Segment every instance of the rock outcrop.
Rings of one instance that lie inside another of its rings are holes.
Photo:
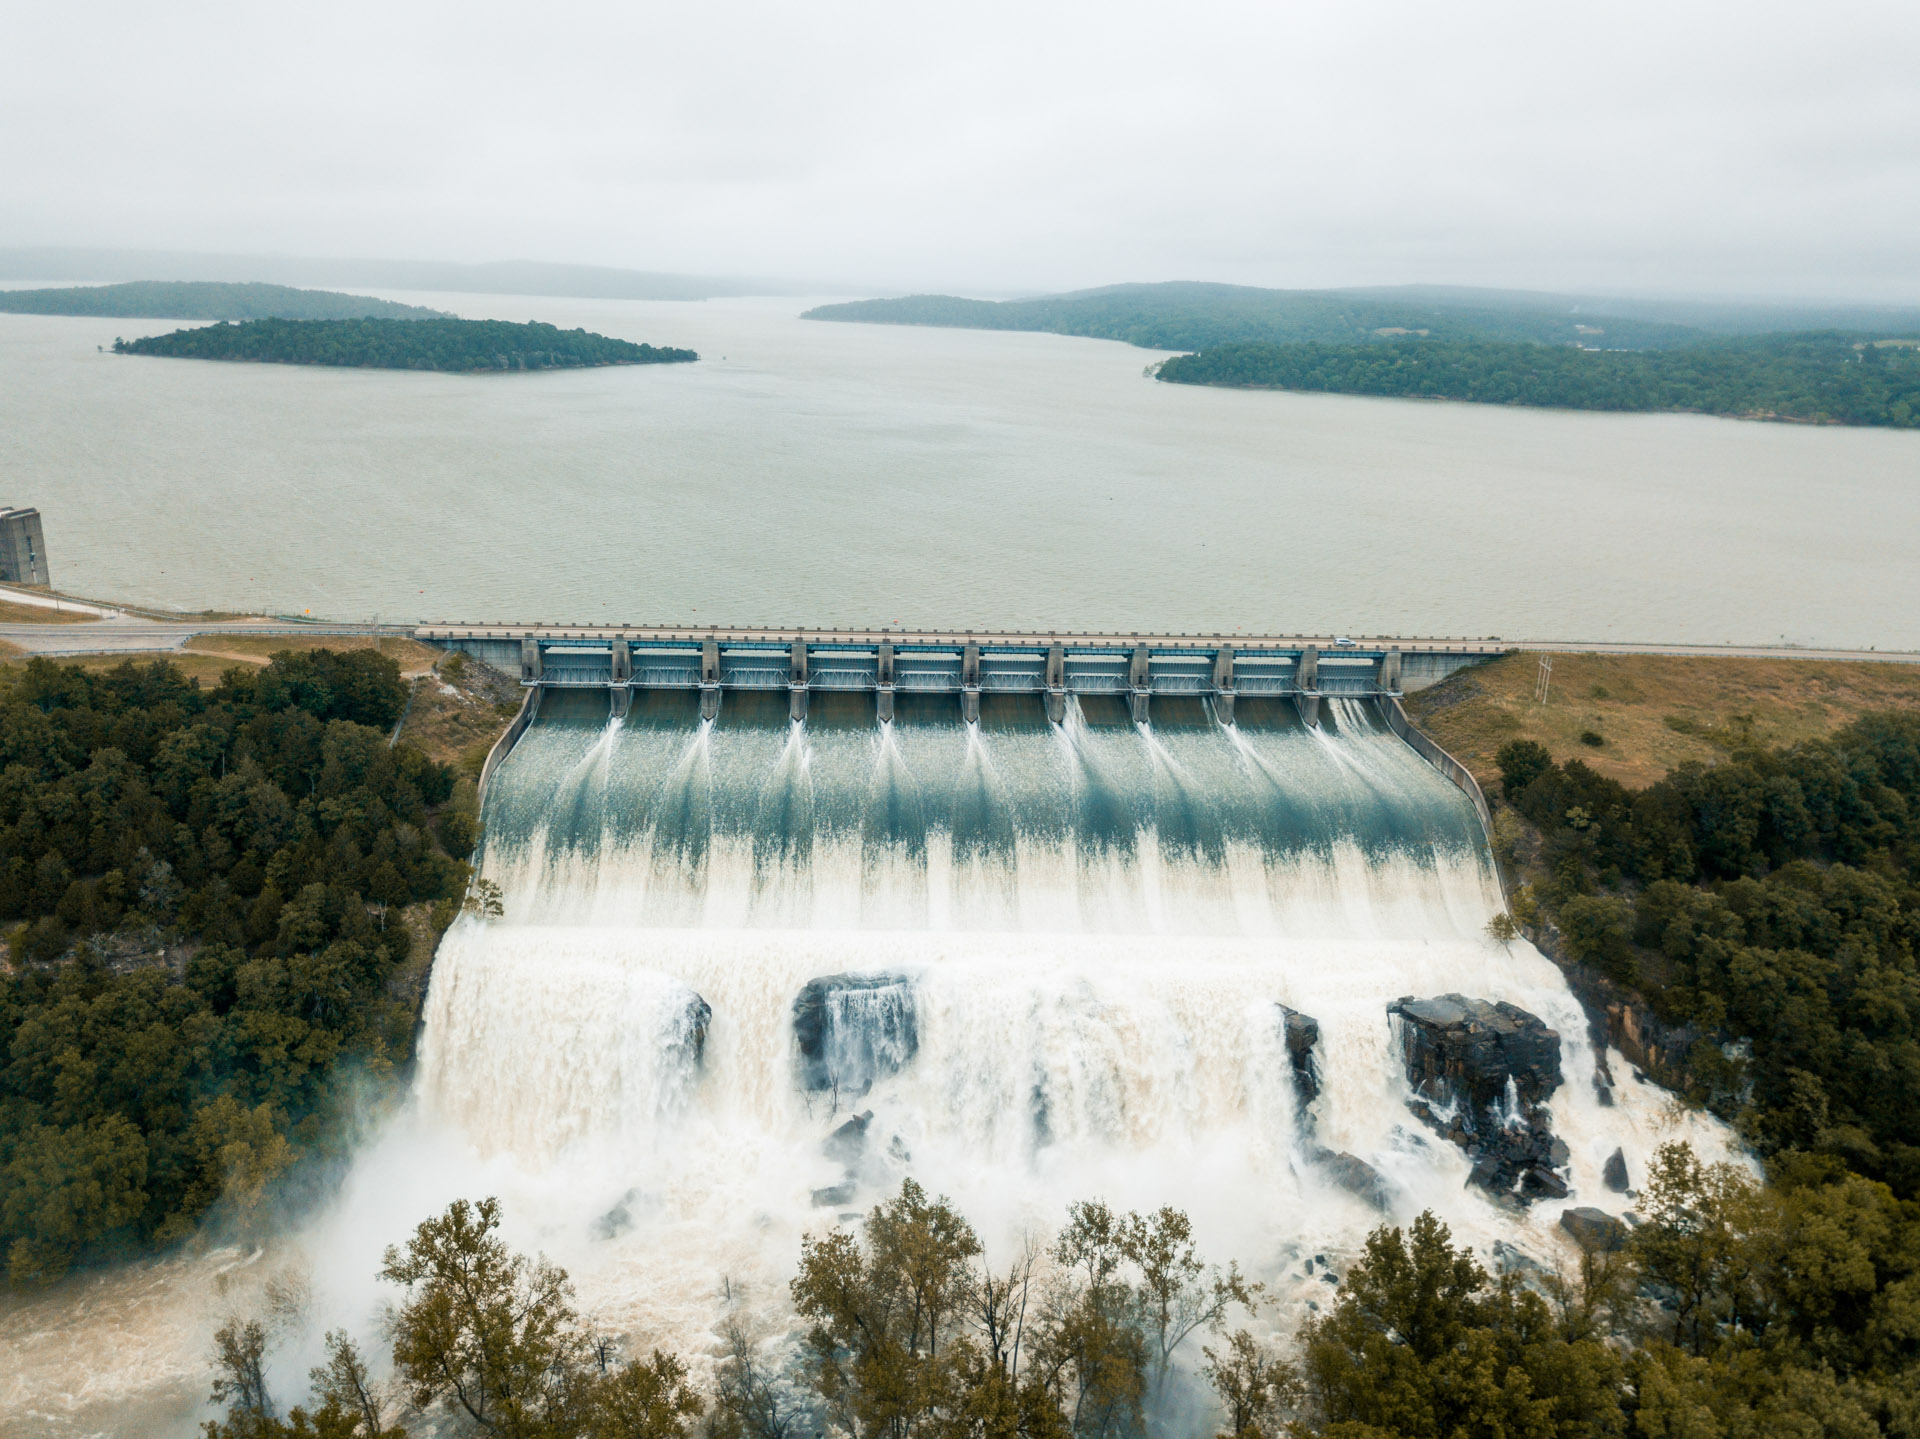
[[[1297,1108],[1302,1114],[1318,1095],[1321,1087],[1319,1067],[1316,1052],[1321,1037],[1318,1020],[1281,1004],[1276,1004],[1281,1016],[1284,1043],[1293,1072]]]
[[[834,1130],[823,1143],[822,1152],[828,1158],[851,1168],[859,1164],[864,1156],[867,1144],[868,1130],[873,1118],[873,1111],[867,1110],[848,1119]]]
[[[1390,1207],[1394,1192],[1394,1186],[1373,1166],[1349,1153],[1316,1148],[1309,1155],[1333,1183],[1362,1199],[1377,1209],[1384,1211]]]
[[[1626,1241],[1627,1229],[1623,1221],[1596,1208],[1582,1206],[1568,1209],[1561,1214],[1559,1222],[1562,1229],[1569,1234],[1582,1249],[1589,1252],[1613,1252],[1623,1247]]]
[[[1513,1005],[1449,994],[1431,999],[1402,998],[1389,1007],[1415,1097],[1410,1107],[1424,1123],[1467,1150],[1474,1160],[1470,1182],[1497,1194],[1526,1200],[1563,1197],[1568,1193],[1564,1173],[1569,1157],[1566,1146],[1552,1134],[1545,1104],[1562,1080],[1559,1036],[1537,1017]]]
[[[700,995],[691,992],[682,1021],[680,1044],[691,1068],[698,1068],[702,1063],[712,1015],[711,1007]]]
[[[899,974],[869,973],[821,976],[807,982],[794,1001],[793,1016],[798,1082],[808,1092],[831,1091],[844,1099],[864,1096],[876,1081],[901,1070],[917,1051],[917,1021],[911,978]]]
[[[1606,1161],[1603,1170],[1603,1181],[1610,1190],[1617,1193],[1627,1193],[1630,1187],[1629,1173],[1622,1148],[1617,1148]]]

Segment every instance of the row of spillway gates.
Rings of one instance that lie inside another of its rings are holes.
[[[967,722],[978,721],[981,695],[1029,695],[1043,699],[1049,719],[1063,721],[1068,694],[1124,698],[1135,722],[1147,722],[1153,697],[1208,698],[1222,721],[1232,721],[1235,697],[1290,699],[1315,724],[1321,696],[1370,697],[1396,695],[1502,651],[1496,642],[1456,642],[1418,647],[1134,637],[964,637],[960,636],[683,634],[588,630],[531,632],[428,625],[416,632],[420,639],[467,653],[542,689],[609,689],[615,714],[625,714],[635,690],[698,690],[702,718],[717,718],[725,691],[787,691],[793,720],[805,720],[811,692],[873,693],[881,721],[892,720],[895,694],[957,696]]]

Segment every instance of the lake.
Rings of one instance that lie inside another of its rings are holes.
[[[532,319],[701,351],[699,364],[468,376],[230,364],[112,355],[113,337],[176,329],[171,322],[0,315],[0,502],[40,507],[55,577],[64,590],[159,605],[367,618],[1089,630],[1296,632],[1920,648],[1920,432],[1815,428],[1682,416],[1611,415],[1159,385],[1141,373],[1159,355],[1112,342],[1039,335],[801,321],[810,300],[770,299],[654,303],[382,292],[473,317]]]

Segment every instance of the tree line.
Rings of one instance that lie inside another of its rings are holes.
[[[1598,318],[1544,296],[1541,303],[1514,303],[1494,293],[1403,295],[1349,291],[1294,291],[1198,282],[1170,282],[1155,284],[1128,284],[1030,299],[991,301],[943,295],[919,295],[835,303],[808,310],[802,318],[1040,332],[1111,339],[1158,350],[1197,350],[1236,344],[1367,343],[1410,334],[1563,344],[1603,335],[1607,345],[1641,348],[1686,344],[1703,338],[1703,331],[1682,324],[1616,314]]]
[[[465,890],[475,833],[470,813],[454,804],[452,771],[388,737],[407,696],[395,661],[375,651],[279,653],[264,668],[236,667],[209,691],[163,660],[96,673],[39,659],[0,673],[0,919],[8,923],[8,963],[0,973],[0,1244],[13,1284],[46,1283],[76,1263],[138,1252],[186,1237],[217,1202],[243,1211],[300,1161],[338,1143],[337,1113],[350,1083],[380,1083],[408,1058],[418,998],[399,978],[449,921]]]
[[[1524,882],[1514,898],[1514,918],[1564,958],[1598,972],[1667,1025],[1671,1072],[1660,1076],[1727,1116],[1763,1154],[1804,1153],[1889,1185],[1902,1202],[1920,1201],[1920,978],[1915,952],[1920,932],[1920,715],[1871,715],[1826,739],[1769,749],[1737,730],[1723,737],[1728,754],[1713,766],[1684,765],[1644,791],[1630,791],[1576,759],[1560,765],[1532,741],[1509,741],[1496,756],[1503,777],[1494,837]]]
[[[1614,411],[1680,411],[1748,418],[1911,428],[1920,425],[1920,348],[1838,332],[1770,335],[1665,349],[1607,350],[1473,338],[1415,339],[1378,343],[1222,344],[1162,361],[1154,373],[1165,382]]]
[[[262,283],[148,281],[54,289],[0,290],[0,312],[97,317],[244,320],[272,317],[307,320],[376,317],[403,319],[450,318],[442,311],[364,296]]]
[[[789,1292],[800,1335],[750,1332],[731,1311],[704,1342],[707,1383],[696,1383],[688,1359],[657,1349],[639,1356],[581,1318],[565,1271],[504,1244],[497,1201],[457,1202],[386,1253],[380,1274],[393,1293],[383,1328],[391,1350],[377,1372],[345,1332],[327,1334],[326,1363],[311,1370],[311,1401],[281,1414],[265,1376],[275,1328],[258,1317],[231,1316],[217,1334],[209,1439],[400,1439],[412,1432],[483,1433],[513,1439],[790,1439],[833,1432],[855,1439],[1110,1439],[1213,1433],[1221,1439],[1719,1439],[1911,1434],[1914,1408],[1912,1294],[1920,1247],[1914,1213],[1871,1180],[1800,1173],[1770,1188],[1737,1164],[1707,1165],[1679,1144],[1663,1147],[1642,1187],[1635,1230],[1591,1240],[1569,1264],[1492,1273],[1431,1214],[1374,1230],[1319,1312],[1276,1337],[1273,1299],[1239,1273],[1204,1261],[1179,1210],[1119,1214],[1099,1200],[1071,1205],[1064,1228],[993,1264],[965,1216],[909,1179],[859,1226],[804,1238]]]
[[[181,330],[162,335],[114,341],[115,353],[235,361],[445,371],[527,370],[612,365],[692,362],[699,358],[695,351],[620,340],[579,329],[563,331],[550,324],[445,318],[292,320],[269,318]]]

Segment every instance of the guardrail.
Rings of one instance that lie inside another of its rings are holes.
[[[1467,767],[1411,722],[1397,696],[1386,696],[1381,699],[1381,707],[1390,729],[1463,792],[1470,801],[1481,824],[1488,857],[1505,900],[1505,885],[1492,845],[1492,818],[1489,804],[1480,785]]]

